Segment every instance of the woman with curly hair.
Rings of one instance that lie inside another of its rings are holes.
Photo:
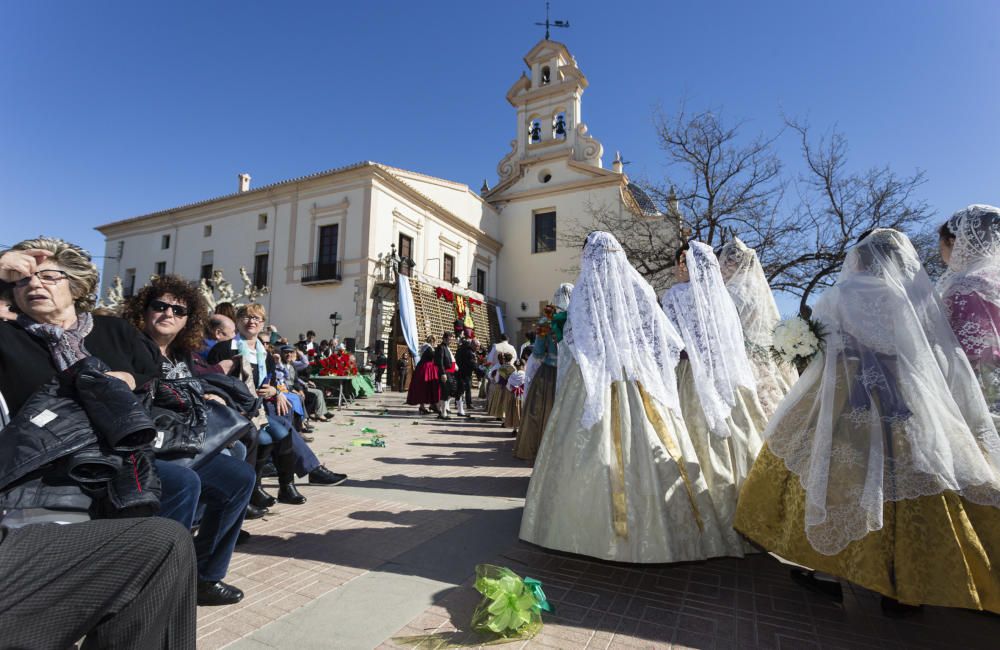
[[[194,470],[158,460],[156,466],[164,483],[197,481],[200,485],[200,500],[206,506],[195,542],[199,568],[199,604],[228,604],[238,602],[243,596],[242,591],[223,582],[255,484],[256,475],[252,466],[232,456],[218,454]],[[178,276],[166,275],[156,278],[128,301],[123,316],[151,340],[158,349],[161,379],[173,379],[193,376],[193,357],[202,344],[202,334],[209,314],[204,299],[195,285]],[[189,526],[194,522],[182,521]]]

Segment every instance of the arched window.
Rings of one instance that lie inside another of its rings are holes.
[[[541,72],[540,85],[547,85],[551,79],[550,70],[549,66],[542,66]]]
[[[552,137],[555,139],[565,139],[567,134],[566,130],[567,126],[565,118],[565,113],[561,112],[553,116],[552,129]]]

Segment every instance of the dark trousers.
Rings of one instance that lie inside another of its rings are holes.
[[[471,388],[472,384],[472,372],[464,373],[460,371],[458,375],[460,397],[464,397],[465,407],[467,408],[471,408],[472,402],[472,392]]]
[[[254,468],[245,462],[226,455],[218,454],[195,471],[163,461],[156,462],[162,485],[161,516],[177,521],[189,529],[193,526],[198,503],[202,503],[204,508],[195,542],[199,579],[213,582],[223,579],[226,574],[256,479]]]
[[[67,525],[41,524],[5,531],[0,547],[0,644],[4,648],[67,649],[86,635],[82,648],[129,649],[195,649],[196,621],[195,557],[189,531],[172,521],[153,517],[144,519],[101,520]]]
[[[298,477],[302,478],[321,466],[320,461],[301,437],[297,431],[293,429],[290,436],[291,442],[291,452],[294,456],[294,472]]]

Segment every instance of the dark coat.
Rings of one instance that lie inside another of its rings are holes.
[[[103,516],[144,516],[158,512],[160,486],[147,449],[157,434],[153,422],[138,399],[122,381],[104,374],[110,369],[99,358],[87,357],[52,378],[22,404],[9,423],[0,433],[0,508],[33,508],[70,509],[67,504],[84,502],[83,494],[93,499],[92,511]]]

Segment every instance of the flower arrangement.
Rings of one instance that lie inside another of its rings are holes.
[[[803,319],[800,315],[780,321],[775,327],[773,334],[772,354],[777,362],[791,364],[801,369],[809,363],[815,355],[823,349],[824,345],[825,332],[822,324],[813,319]]]
[[[330,356],[325,358],[314,359],[310,364],[313,372],[319,376],[349,376],[358,374],[358,369],[354,357],[345,352],[336,352]]]
[[[481,633],[498,635],[505,638],[530,639],[542,628],[541,612],[551,612],[552,608],[542,591],[540,582],[531,578],[522,578],[509,569],[489,564],[481,564],[476,567],[475,589],[484,596],[472,616],[472,628]]]

